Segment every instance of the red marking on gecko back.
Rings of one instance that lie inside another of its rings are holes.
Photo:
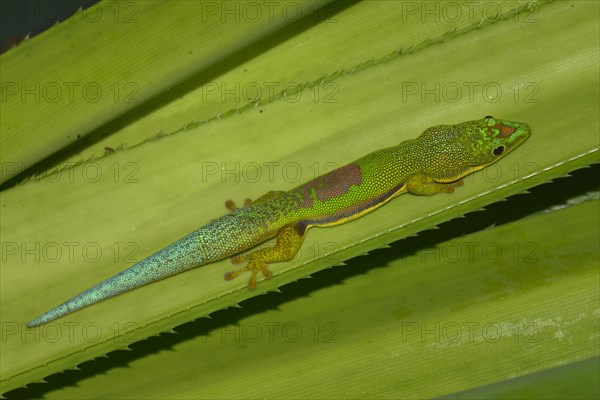
[[[355,185],[359,187],[362,182],[362,177],[359,165],[352,163],[335,170],[323,176],[316,179],[317,184],[316,189],[317,198],[321,201],[326,201],[344,194],[347,193],[351,186]]]
[[[347,193],[351,186],[355,185],[358,186],[362,183],[362,176],[360,171],[360,167],[356,164],[352,163],[337,169],[315,179],[296,189],[297,194],[300,200],[297,207],[304,208],[313,207],[313,200],[310,193],[314,190],[315,195],[318,200],[324,202]]]
[[[500,137],[502,138],[506,138],[513,134],[515,132],[515,128],[508,126],[500,124],[498,124],[494,127],[497,128],[500,132]]]

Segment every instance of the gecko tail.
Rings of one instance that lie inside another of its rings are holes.
[[[198,231],[194,231],[181,239],[162,249],[125,270],[115,275],[93,287],[83,292],[27,323],[27,327],[32,328],[46,323],[85,307],[153,282],[208,263],[199,243]]]

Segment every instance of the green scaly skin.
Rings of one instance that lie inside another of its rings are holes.
[[[487,118],[453,125],[434,126],[424,131],[418,138],[403,142],[396,146],[382,149],[286,192],[282,191],[269,192],[254,202],[247,200],[245,207],[237,208],[230,200],[225,205],[233,212],[211,222],[120,273],[78,295],[28,323],[28,327],[35,327],[102,300],[193,268],[233,256],[234,263],[247,262],[246,267],[225,274],[225,280],[231,280],[246,270],[252,272],[248,287],[254,290],[259,271],[269,280],[272,274],[267,267],[269,263],[291,260],[299,250],[308,229],[314,226],[333,226],[353,220],[380,207],[402,193],[408,192],[418,195],[432,195],[443,192],[449,193],[462,184],[462,178],[501,159],[526,140],[531,132],[528,124]],[[246,254],[239,254],[273,237],[277,237],[275,246],[256,250]]]

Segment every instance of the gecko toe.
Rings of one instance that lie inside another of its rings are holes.
[[[232,263],[237,264],[241,263],[244,261],[248,260],[248,257],[244,255],[237,255],[233,257],[232,256],[231,261]]]
[[[233,279],[238,276],[240,272],[238,271],[231,271],[224,274],[224,279],[228,281]]]
[[[256,288],[257,271],[253,269],[252,274],[247,286],[249,290],[255,290]]]
[[[234,212],[238,210],[239,209],[233,200],[230,199],[225,202],[225,206],[230,212]],[[252,201],[251,199],[247,198],[246,200],[245,198],[244,205],[246,207],[251,206],[253,202]]]
[[[267,263],[261,260],[251,259],[248,265],[243,268],[225,273],[224,279],[228,281],[235,278],[244,272],[249,271],[251,272],[251,276],[248,283],[248,289],[253,290],[257,287],[257,279],[259,271],[267,279],[272,279],[272,273],[267,267]],[[237,256],[232,258],[232,261],[236,262],[240,262],[250,257],[243,257]]]
[[[233,200],[228,199],[225,203],[225,207],[232,212],[236,211],[237,209],[237,207],[233,201]]]
[[[266,267],[261,270],[265,278],[269,280],[272,278],[272,272],[268,269]]]

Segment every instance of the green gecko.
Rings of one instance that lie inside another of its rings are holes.
[[[259,271],[269,280],[272,276],[267,264],[292,260],[299,250],[308,229],[314,226],[325,227],[339,225],[356,219],[380,207],[402,193],[428,196],[443,192],[449,193],[462,184],[462,178],[499,160],[521,144],[530,136],[531,130],[527,124],[486,117],[482,119],[451,125],[441,125],[428,128],[418,138],[405,141],[396,146],[381,149],[288,191],[271,191],[253,202],[246,200],[245,207],[237,208],[230,199],[225,205],[232,212],[210,222],[177,241],[29,322],[27,327],[35,327],[87,306],[158,280],[204,265],[230,257],[234,263],[248,262],[245,267],[225,274],[225,279],[229,281],[247,270],[251,272],[248,288],[255,289]],[[277,242],[273,247],[261,248],[245,254],[239,254],[275,237]]]

